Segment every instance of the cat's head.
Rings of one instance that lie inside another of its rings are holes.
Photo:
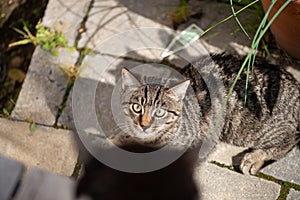
[[[179,125],[179,120],[182,113],[183,101],[190,82],[189,80],[180,83],[170,88],[167,88],[158,84],[143,84],[130,72],[125,67],[122,71],[122,78],[123,102],[122,102],[125,119],[124,127],[127,127],[126,132],[139,139],[145,142],[153,143],[162,142],[160,141],[168,142],[165,140],[171,139],[173,134],[177,129]]]

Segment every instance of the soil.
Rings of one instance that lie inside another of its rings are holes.
[[[32,33],[35,34],[35,27],[39,20],[43,17],[48,1],[49,0],[27,0],[25,3],[17,7],[3,25],[0,29],[1,40],[0,41],[0,115],[4,116],[11,112],[13,108],[16,101],[27,71],[35,47],[31,44],[10,48],[8,47],[10,43],[23,39],[21,35],[13,29],[16,28],[22,30],[25,23],[29,28]],[[3,10],[6,8],[0,8]]]

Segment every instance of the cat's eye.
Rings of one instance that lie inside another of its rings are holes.
[[[165,116],[166,115],[166,111],[163,109],[157,109],[155,112],[155,116],[159,118],[161,118]]]
[[[142,111],[142,106],[139,104],[136,103],[132,104],[132,110],[137,113],[141,113]]]

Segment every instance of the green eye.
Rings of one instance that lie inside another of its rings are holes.
[[[166,115],[166,111],[163,109],[157,109],[155,112],[155,116],[159,118],[164,117]]]
[[[140,104],[134,103],[132,106],[132,110],[137,113],[141,113],[142,111],[142,106]]]

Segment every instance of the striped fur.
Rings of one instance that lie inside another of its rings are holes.
[[[216,87],[216,93],[220,93],[225,98],[242,64],[243,60],[237,57],[222,55],[213,55],[215,56],[201,58],[195,63],[184,68],[181,73],[192,82],[187,89],[188,81],[182,89],[180,95],[171,91],[179,85],[169,89],[157,84],[140,83],[128,70],[123,71],[123,110],[125,114],[124,126],[126,127],[125,131],[144,144],[156,146],[163,146],[168,143],[175,145],[195,145],[212,136],[217,117],[220,113],[215,113],[215,108],[223,105],[224,101],[212,98],[212,94],[207,84],[213,85],[214,83],[205,82],[203,77],[219,77],[224,85],[224,89]],[[234,89],[223,114],[224,125],[216,140],[250,148],[250,152],[246,153],[240,164],[241,172],[256,174],[266,161],[280,159],[298,143],[300,139],[300,84],[284,69],[258,61],[255,65],[254,70],[250,72],[247,94],[247,101],[244,103],[246,79],[246,70],[242,73]],[[154,117],[157,109],[163,109],[167,114],[163,117]],[[132,110],[133,103],[142,106],[142,113],[137,113]]]

